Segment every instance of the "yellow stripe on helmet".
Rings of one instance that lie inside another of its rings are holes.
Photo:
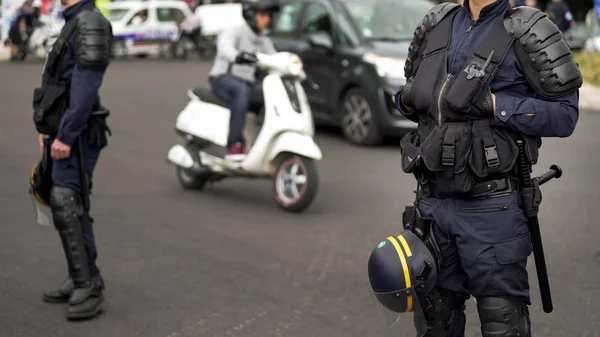
[[[406,252],[407,257],[411,257],[412,255],[412,253],[408,244],[406,240],[402,235],[398,235],[398,239],[399,239],[405,252]]]
[[[404,254],[398,242],[394,237],[391,236],[386,239],[390,241],[395,248],[399,257],[403,269],[405,280],[406,288],[412,288],[411,282],[410,273],[406,259]],[[412,298],[410,295],[407,299],[407,312],[412,311]]]

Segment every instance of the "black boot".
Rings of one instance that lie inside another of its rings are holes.
[[[43,295],[43,301],[49,303],[67,303],[75,287],[73,281],[70,277],[63,281],[61,285],[57,289],[46,290]]]
[[[90,286],[85,288],[75,288],[71,296],[68,301],[67,315],[67,319],[71,320],[92,318],[101,312],[101,304],[103,301],[104,282],[101,276],[96,276],[92,278]]]
[[[69,268],[69,273],[73,281],[74,289],[69,298],[68,302],[67,319],[85,319],[95,317],[100,311],[100,305],[103,299],[102,292],[104,285],[100,276],[91,278],[83,237],[83,231],[82,224],[80,220],[83,215],[83,208],[79,196],[75,190],[59,186],[54,186],[51,193],[51,205],[54,223],[59,233],[68,264]]]

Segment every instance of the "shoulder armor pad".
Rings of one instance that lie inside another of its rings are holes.
[[[508,33],[516,39],[516,55],[530,84],[538,94],[546,98],[557,98],[577,90],[583,85],[583,79],[578,65],[575,61],[571,50],[557,26],[548,19],[544,13],[534,8],[526,7],[517,7],[508,12],[504,20],[504,25]]]
[[[111,24],[98,10],[85,10],[80,13],[77,18],[77,27],[75,37],[75,51],[77,63],[80,69],[85,69],[99,71],[103,71],[107,68],[110,61],[112,42],[113,37]]]
[[[443,3],[435,6],[429,10],[429,11],[421,21],[415,30],[413,39],[409,47],[408,56],[405,65],[404,70],[406,78],[412,77],[418,68],[418,64],[415,63],[419,55],[419,52],[422,45],[428,32],[435,28],[439,22],[443,20],[447,15],[462,7],[460,5],[453,3]]]

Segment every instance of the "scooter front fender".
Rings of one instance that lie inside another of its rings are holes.
[[[268,156],[269,161],[275,159],[277,155],[283,152],[287,152],[292,153],[316,160],[322,160],[322,152],[318,146],[310,136],[294,132],[289,132],[289,131],[281,134],[275,139]]]
[[[189,152],[184,146],[177,144],[172,147],[168,152],[167,158],[169,162],[181,167],[188,169],[192,168],[194,164],[194,160]]]

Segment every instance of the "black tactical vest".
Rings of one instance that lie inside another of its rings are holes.
[[[57,134],[61,119],[69,104],[69,100],[70,80],[62,78],[62,67],[68,41],[74,32],[76,25],[75,19],[68,22],[63,28],[59,36],[48,55],[44,67],[41,87],[34,90],[33,98],[34,120],[38,132],[53,137]]]
[[[523,139],[526,144],[526,150],[529,161],[534,165],[537,160],[541,138],[518,135],[505,128],[496,128],[491,126],[491,118],[478,119],[469,116],[473,103],[479,101],[484,95],[514,40],[506,31],[503,25],[503,20],[499,20],[466,63],[462,71],[454,75],[447,73],[447,53],[450,42],[452,29],[452,21],[457,11],[446,16],[438,25],[429,32],[418,70],[415,75],[411,90],[415,110],[419,115],[418,129],[408,134],[401,139],[402,167],[405,172],[414,174],[421,183],[433,183],[440,194],[451,196],[459,196],[470,191],[475,183],[493,179],[517,177],[514,169],[518,154],[516,139]]]

